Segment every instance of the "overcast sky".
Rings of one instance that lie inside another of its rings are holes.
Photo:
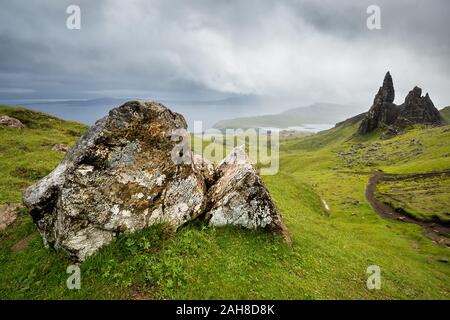
[[[416,84],[431,96],[438,108],[450,105],[450,36],[449,32],[450,0],[421,1],[409,0],[384,1],[344,0],[265,1],[261,0],[217,1],[174,1],[114,0],[108,1],[0,0],[0,99],[63,98],[80,98],[100,96],[125,97],[149,97],[157,99],[209,99],[244,94],[292,98],[294,106],[320,101],[357,105],[364,109],[369,107],[386,71],[391,70],[396,90],[396,103],[403,102],[405,94]],[[81,30],[67,30],[66,25],[66,7],[75,3],[81,7]],[[371,3],[381,7],[381,30],[368,30],[366,9]]]

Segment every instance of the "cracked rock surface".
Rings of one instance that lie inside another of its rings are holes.
[[[275,233],[285,233],[286,229],[266,187],[247,157],[243,145],[233,150],[219,165],[217,169],[218,178],[214,185],[209,189],[207,210],[206,217],[210,224],[216,226],[232,225],[241,226],[250,229],[255,229],[259,228],[268,230]]]

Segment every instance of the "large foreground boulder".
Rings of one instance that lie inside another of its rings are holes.
[[[173,130],[186,129],[187,125],[183,117],[160,104],[152,102],[132,101],[110,111],[108,116],[96,122],[68,153],[65,158],[52,173],[25,191],[23,199],[40,231],[47,246],[65,250],[76,259],[83,260],[102,246],[112,241],[115,236],[124,232],[132,232],[157,223],[166,222],[176,227],[199,216],[204,211],[206,190],[203,178],[194,168],[192,163],[177,164],[172,160],[171,153],[178,141],[172,141]]]

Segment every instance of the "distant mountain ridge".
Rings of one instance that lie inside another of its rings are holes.
[[[307,124],[333,124],[337,122],[342,121],[355,113],[356,108],[351,106],[328,103],[317,103],[304,107],[293,108],[277,114],[266,115],[251,117],[243,117],[220,121],[212,126],[217,129],[224,129],[228,128],[232,129],[241,128],[251,128],[270,127],[283,128],[299,126]]]
[[[234,96],[221,99],[207,100],[200,100],[164,99],[156,97],[136,97],[120,98],[104,97],[92,99],[52,99],[30,100],[0,101],[0,104],[9,105],[22,106],[54,115],[67,120],[75,120],[90,125],[94,124],[96,120],[101,118],[108,114],[109,110],[122,104],[129,100],[155,100],[171,107],[173,111],[183,114],[189,126],[189,130],[193,128],[194,121],[202,121],[203,129],[209,129],[216,123],[221,120],[236,117],[240,117],[260,115],[270,113],[275,104],[281,110],[287,110],[289,107],[289,101],[281,101],[275,97],[247,95]]]

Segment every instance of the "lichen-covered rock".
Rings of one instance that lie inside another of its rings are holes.
[[[19,120],[15,118],[4,115],[1,115],[0,118],[0,126],[2,126],[14,128],[23,128],[25,127],[20,120]]]
[[[202,214],[206,204],[206,189],[204,180],[201,174],[195,170],[193,163],[186,162],[178,164],[172,160],[171,153],[178,142],[172,139],[172,131],[188,127],[182,115],[174,113],[162,105],[154,102],[132,101],[110,111],[108,116],[96,122],[66,155],[64,159],[53,172],[25,191],[23,199],[40,231],[47,246],[65,250],[73,257],[83,260],[104,245],[110,242],[120,233],[132,232],[157,223],[166,222],[176,227]],[[190,153],[183,157],[193,157]]]
[[[215,183],[216,179],[216,170],[213,163],[207,159],[202,156],[202,155],[195,154],[194,153],[193,158],[194,165],[197,171],[201,173],[204,179],[207,186],[208,187]]]
[[[290,241],[286,228],[282,220],[281,216],[277,210],[265,185],[246,155],[243,146],[234,149],[219,165],[217,169],[218,179],[208,192],[208,203],[206,217],[210,224],[214,226],[236,225],[251,229],[265,229],[275,233],[279,233],[284,235],[286,240]]]

